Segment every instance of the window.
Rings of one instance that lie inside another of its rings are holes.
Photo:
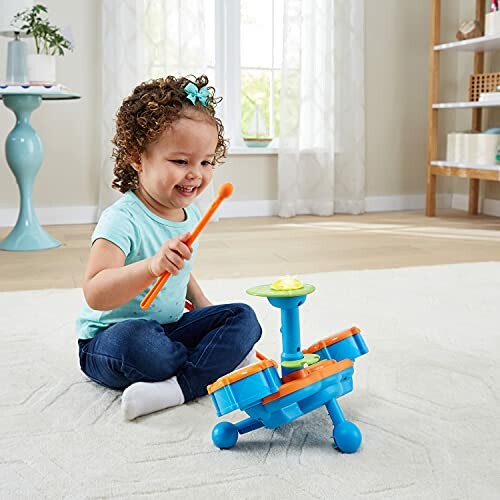
[[[145,72],[148,78],[158,78],[168,74],[183,75],[188,73],[197,74],[206,73],[212,83],[214,79],[215,57],[215,18],[215,0],[198,0],[182,2],[178,0],[142,0],[144,7],[144,26],[142,30],[144,38],[144,46],[143,51]]]
[[[224,117],[229,136],[232,138],[232,145],[236,147],[255,144],[257,138],[260,145],[266,145],[273,139],[279,137],[279,103],[282,29],[283,21],[283,0],[215,0],[216,4],[214,21],[216,37],[215,46],[215,74],[217,87],[223,89],[226,102]]]
[[[188,17],[193,23],[179,23],[180,14],[174,15],[164,1],[150,0],[146,4],[145,29],[148,58],[146,64],[150,77],[156,77],[169,73],[185,74],[187,70],[193,74],[206,73],[224,99],[218,111],[223,120],[232,147],[243,147],[247,144],[254,145],[257,138],[260,145],[266,145],[273,139],[279,137],[279,99],[281,72],[281,53],[283,22],[283,0],[203,0],[179,3],[178,9],[192,9]],[[200,44],[204,53],[200,53]]]
[[[240,67],[241,89],[241,130],[244,137],[279,137],[279,102],[282,28],[283,10],[283,0],[241,0],[240,27],[240,50],[241,56]]]

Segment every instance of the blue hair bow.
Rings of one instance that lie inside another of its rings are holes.
[[[198,89],[196,85],[191,82],[186,85],[184,89],[188,99],[195,105],[197,98],[201,104],[206,107],[208,99],[209,94],[207,86],[201,87],[203,88]]]

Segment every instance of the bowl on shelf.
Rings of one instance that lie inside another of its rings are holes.
[[[249,147],[266,147],[271,143],[273,139],[272,138],[258,137],[253,137],[249,138],[244,138],[244,140],[245,144]]]

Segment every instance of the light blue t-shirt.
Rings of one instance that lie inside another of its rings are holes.
[[[105,210],[101,216],[92,236],[92,243],[102,237],[118,246],[125,255],[125,265],[153,256],[167,240],[193,230],[200,218],[200,212],[194,204],[185,209],[185,220],[181,222],[174,222],[163,219],[149,210],[132,191],[128,191],[116,202]],[[162,324],[175,322],[182,316],[190,273],[198,244],[195,240],[192,258],[184,262],[184,267],[177,276],[171,276],[148,309],[143,311],[139,305],[151,287],[149,287],[126,304],[110,311],[97,311],[92,309],[85,303],[81,310],[76,323],[78,339],[90,339],[113,324],[129,319],[142,319],[155,320]]]

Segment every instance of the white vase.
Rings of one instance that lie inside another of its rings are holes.
[[[40,54],[29,54],[27,57],[27,62],[29,78],[30,83],[35,84],[39,84],[51,85],[56,83],[56,56]]]

